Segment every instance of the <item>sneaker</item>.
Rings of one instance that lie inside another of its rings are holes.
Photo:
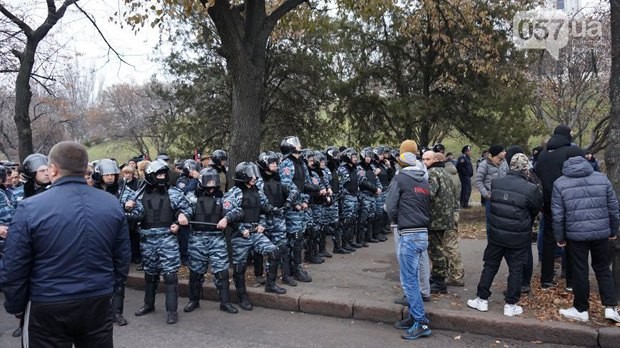
[[[404,296],[398,298],[394,300],[394,303],[397,304],[404,306],[408,306],[408,304],[409,304],[407,299],[406,296],[402,295]]]
[[[515,304],[505,304],[504,309],[504,315],[510,317],[522,314],[523,313],[523,309],[522,307]]]
[[[527,286],[521,286],[521,292],[522,294],[526,294],[531,292],[531,288],[528,284]]]
[[[560,309],[558,313],[568,319],[571,319],[585,322],[589,320],[589,315],[587,311],[580,312],[574,307],[572,307],[568,309]],[[607,310],[606,313],[607,315]]]
[[[568,292],[573,292],[573,290],[572,286],[566,286],[565,291]]]
[[[395,328],[401,330],[406,330],[410,328],[414,323],[414,321],[412,317],[409,317],[405,319],[400,321],[397,321],[394,325]]]
[[[556,288],[557,288],[558,284],[557,282],[546,282],[541,284],[541,289],[546,290],[552,290]]]
[[[616,322],[620,323],[620,315],[618,312],[618,308],[616,307],[606,307],[605,310],[605,319],[611,320]]]
[[[478,310],[484,312],[488,311],[488,301],[477,297],[476,299],[470,300],[467,301],[467,305],[471,308],[473,308]]]
[[[431,331],[430,327],[426,324],[421,324],[417,322],[414,322],[413,326],[406,331],[401,337],[408,340],[413,340],[417,339],[421,337],[426,337],[430,336],[432,332]]]

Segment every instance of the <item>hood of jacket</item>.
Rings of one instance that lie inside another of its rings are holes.
[[[569,177],[584,177],[588,176],[594,172],[592,165],[584,158],[580,156],[575,156],[577,157],[572,157],[565,161],[563,165],[562,174]]]
[[[565,136],[557,134],[556,134],[551,137],[547,143],[546,148],[548,150],[554,150],[564,146],[570,146],[572,141]]]
[[[422,182],[425,178],[425,171],[419,169],[415,167],[406,167],[401,169],[401,173],[411,177],[415,180],[419,182]]]

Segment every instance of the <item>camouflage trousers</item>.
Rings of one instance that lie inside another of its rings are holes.
[[[154,228],[140,231],[140,244],[144,270],[146,274],[153,275],[171,273],[175,273],[179,270],[181,262],[180,257],[179,247],[176,235],[172,234],[168,228]]]
[[[447,278],[450,280],[459,281],[463,281],[464,277],[464,266],[463,268],[462,258],[459,247],[458,228],[459,213],[458,211],[454,213],[455,229],[446,230],[444,236],[444,253],[447,264]]]
[[[366,193],[362,193],[359,197],[360,206],[359,211],[359,220],[358,220],[361,225],[364,225],[374,220],[375,216],[375,212],[376,202],[374,195]]]
[[[445,238],[446,230],[429,230],[428,237],[429,241],[428,252],[432,265],[431,274],[431,279],[445,279],[447,275],[447,263],[445,255]]]
[[[283,243],[288,243],[286,232],[286,219],[279,217],[272,217],[267,220],[265,231],[264,235],[265,234],[272,243],[277,246],[281,245]]]
[[[384,210],[383,206],[384,206],[386,200],[387,192],[383,192],[379,195],[375,197],[375,214],[376,218],[377,218],[382,215]]]
[[[339,216],[339,202],[333,202],[333,204],[331,205],[325,206],[325,218],[326,224],[334,224],[338,222]]]
[[[213,274],[229,269],[229,263],[225,235],[221,232],[209,232],[195,231],[190,234],[188,251],[189,257],[189,266],[190,270],[199,274],[205,274],[207,271],[210,262]]]
[[[303,211],[288,210],[285,215],[286,223],[286,229],[287,233],[302,233],[306,228],[306,222],[307,222],[305,214]]]
[[[316,205],[312,207],[312,213],[313,219],[316,225],[319,226],[323,226],[329,224],[328,217],[327,219],[326,213],[327,209],[326,211],[327,206],[323,205]]]
[[[233,262],[234,265],[244,264],[247,260],[250,250],[263,255],[269,254],[275,251],[277,248],[264,234],[255,232],[250,234],[249,238],[244,238],[241,236],[232,238]]]
[[[339,217],[342,219],[352,220],[357,219],[358,213],[359,204],[357,196],[345,194],[342,198],[341,204],[342,212]]]

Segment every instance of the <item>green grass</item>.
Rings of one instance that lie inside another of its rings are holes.
[[[138,155],[139,154],[137,150],[132,150],[131,146],[128,143],[119,141],[107,141],[87,148],[88,153],[90,161],[97,160],[105,158],[115,158],[119,164],[126,163],[128,159]]]

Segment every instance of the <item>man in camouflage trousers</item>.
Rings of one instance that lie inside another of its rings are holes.
[[[252,250],[257,253],[269,256],[265,292],[284,294],[286,290],[276,285],[277,269],[282,256],[281,252],[264,234],[267,214],[275,214],[279,209],[271,207],[264,193],[256,187],[257,180],[260,176],[259,170],[255,163],[247,162],[240,162],[235,169],[235,185],[225,194],[223,204],[226,220],[232,223],[236,223],[232,237],[233,261],[233,277],[240,307],[245,310],[252,310],[253,307],[249,301],[247,294],[245,281],[248,253]]]
[[[341,212],[340,216],[343,233],[342,240],[342,247],[346,250],[352,251],[362,247],[362,245],[354,242],[353,238],[357,235],[357,225],[359,202],[358,203],[359,187],[359,178],[357,172],[357,151],[352,148],[346,148],[340,155],[341,164],[338,170],[339,190],[341,197]]]
[[[8,172],[5,167],[0,165],[0,259],[2,258],[3,254],[4,247],[8,232],[8,226],[15,212],[15,208],[14,203],[9,197],[6,193],[6,189],[3,184],[6,179]]]
[[[312,278],[308,274],[303,268],[302,263],[302,255],[304,240],[304,235],[307,225],[307,221],[304,211],[309,208],[309,196],[304,193],[304,187],[311,184],[308,168],[301,158],[301,145],[297,136],[288,136],[283,139],[281,143],[280,148],[284,158],[279,165],[279,174],[281,182],[289,191],[291,195],[295,198],[292,209],[287,210],[285,215],[287,235],[292,256],[293,268],[293,275],[295,280],[303,282],[311,282]]]
[[[220,188],[220,175],[215,169],[209,167],[200,171],[198,178],[198,183],[195,193],[197,198],[194,209],[194,219],[191,223],[191,232],[188,243],[189,265],[190,270],[189,289],[189,303],[184,307],[184,312],[191,312],[200,306],[200,302],[204,280],[204,276],[210,263],[216,288],[220,299],[220,310],[233,314],[239,312],[230,302],[229,279],[229,261],[224,230],[229,223],[224,215],[222,198],[223,194]]]
[[[167,324],[175,324],[178,320],[178,271],[181,265],[179,247],[176,236],[179,230],[179,225],[188,225],[192,212],[190,203],[185,197],[182,192],[175,187],[170,187],[168,174],[169,168],[163,160],[156,160],[149,165],[145,171],[147,187],[143,196],[139,201],[144,209],[144,213],[140,233],[145,275],[145,291],[144,306],[136,311],[135,316],[141,316],[154,311],[155,295],[162,272],[166,291]],[[139,209],[139,204],[134,209]]]
[[[437,154],[433,151],[428,151],[423,154],[422,160],[428,169],[429,177],[429,182],[431,189],[431,219],[429,231],[429,256],[432,262],[431,281],[431,293],[447,293],[447,289],[445,281],[447,274],[447,263],[445,255],[445,234],[447,230],[454,229],[454,209],[455,191],[450,176],[445,170],[444,162],[438,160]]]

